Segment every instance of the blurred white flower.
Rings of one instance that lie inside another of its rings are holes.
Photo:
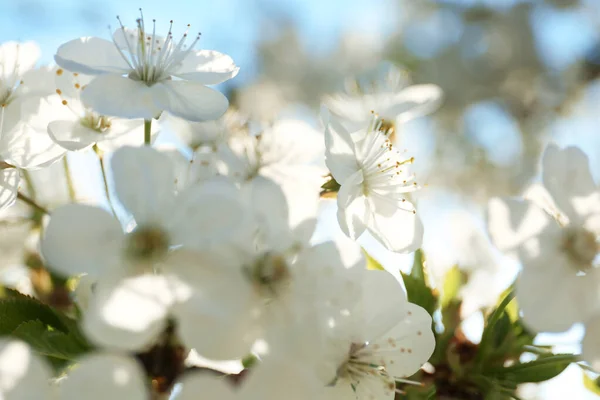
[[[188,121],[184,119],[165,114],[160,120],[163,124],[186,144],[190,146],[194,150],[203,146],[210,147],[215,147],[227,141],[231,135],[237,131],[241,130],[246,122],[244,118],[236,111],[229,109],[223,116],[216,120],[197,122]]]
[[[340,93],[325,97],[323,101],[327,108],[352,130],[358,130],[369,124],[373,113],[377,114],[383,119],[386,129],[394,128],[396,123],[400,124],[428,114],[436,110],[442,102],[443,92],[438,86],[431,84],[416,85],[405,87],[407,81],[403,77],[402,71],[392,65],[387,72],[387,76],[382,80],[373,79],[363,83],[358,79],[354,83],[353,94]]]
[[[70,369],[68,375],[57,385],[50,382],[52,374],[48,365],[35,354],[27,344],[18,340],[6,339],[0,339],[0,397],[4,400],[20,400],[24,399],[49,400],[70,400],[81,399],[83,392],[86,399],[97,400],[109,398],[118,399],[144,400],[149,397],[143,379],[143,372],[135,360],[120,355],[93,353],[78,360],[76,368]]]
[[[193,175],[199,177],[218,172],[239,183],[243,195],[249,206],[254,212],[260,225],[264,229],[263,234],[277,236],[282,232],[286,235],[290,228],[296,232],[296,240],[307,241],[313,231],[318,207],[320,187],[323,182],[326,171],[318,166],[315,161],[322,158],[323,152],[322,140],[319,133],[308,124],[299,120],[279,120],[258,135],[253,135],[246,131],[232,136],[227,145],[221,145],[215,154],[208,154],[202,150],[197,151],[193,166],[194,170]]]
[[[329,317],[339,314],[340,309],[355,299],[357,294],[352,271],[365,269],[364,258],[357,259],[351,264],[345,262],[339,255],[349,250],[337,246],[330,242],[297,250],[287,247],[288,240],[282,239],[277,243],[259,244],[257,248],[252,244],[225,247],[221,251],[205,252],[197,259],[202,268],[178,270],[177,274],[200,288],[192,300],[181,306],[177,305],[179,315],[190,315],[180,319],[179,331],[183,340],[204,356],[217,359],[229,359],[245,355],[257,339],[270,340],[282,335],[287,327],[296,326],[308,335],[319,335]],[[198,336],[198,330],[209,325],[211,329]]]
[[[492,239],[499,249],[514,255],[522,262],[522,270],[516,282],[517,300],[523,312],[524,322],[536,331],[560,332],[568,329],[573,323],[584,322],[600,309],[600,271],[597,267],[598,239],[600,232],[600,192],[590,173],[588,158],[580,149],[573,147],[561,149],[552,144],[547,147],[543,156],[543,185],[556,206],[558,219],[544,211],[548,206],[546,201],[540,206],[529,201],[513,199],[492,199],[489,205],[489,230]]]
[[[55,92],[50,83],[53,77],[51,68],[34,68],[40,54],[38,46],[32,42],[20,43],[14,42],[7,42],[0,45],[0,161],[21,168],[33,168],[48,165],[64,156],[64,151],[50,140],[46,131],[48,123],[57,113],[55,96],[50,96]]]
[[[41,400],[52,399],[48,382],[51,376],[51,371],[49,367],[34,354],[27,344],[18,340],[14,340],[5,338],[0,338],[0,398],[4,400],[39,399]]]
[[[56,271],[68,276],[85,273],[98,280],[92,306],[88,310],[84,320],[84,328],[91,337],[106,346],[136,348],[146,345],[164,326],[164,319],[172,303],[185,297],[190,289],[175,278],[147,275],[155,272],[168,274],[177,264],[184,264],[183,268],[192,268],[195,263],[194,258],[187,251],[204,248],[232,238],[245,219],[235,186],[223,179],[217,179],[187,188],[176,196],[174,170],[168,157],[151,148],[123,147],[114,153],[111,163],[114,174],[116,196],[135,219],[135,228],[125,234],[119,221],[104,209],[80,204],[66,205],[55,210],[46,229],[41,248],[49,266]]]
[[[416,190],[418,186],[409,168],[412,159],[402,159],[400,154],[395,150],[387,136],[378,127],[373,117],[370,127],[352,135],[332,116],[327,125],[325,134],[326,154],[326,163],[336,181],[341,185],[337,198],[339,224],[346,235],[355,240],[367,230],[372,234],[388,249],[397,252],[411,252],[421,246],[423,227],[414,207],[405,195]]]
[[[83,104],[81,98],[83,91],[92,80],[92,76],[69,72],[59,68],[56,72],[56,93],[60,96],[62,105],[71,112],[70,119],[55,120],[49,123],[48,132],[53,141],[67,150],[74,151],[86,149],[95,144],[104,150],[110,150],[122,145],[141,145],[144,141],[144,123],[142,119],[132,120],[103,116]]]
[[[0,211],[5,209],[14,204],[16,199],[20,180],[19,170],[5,163],[0,162]]]
[[[362,296],[357,302],[354,308],[336,320],[331,327],[331,336],[324,354],[325,358],[321,366],[327,398],[338,399],[395,399],[396,382],[415,373],[429,359],[436,345],[432,330],[432,318],[424,309],[407,301],[404,291],[392,275],[384,271],[366,271],[362,280]]]
[[[174,39],[170,27],[165,38],[156,34],[154,21],[151,31],[147,30],[142,16],[137,22],[137,29],[128,29],[122,26],[114,32],[112,41],[94,37],[85,37],[67,42],[58,48],[55,60],[58,65],[70,71],[96,76],[82,93],[82,101],[100,114],[128,118],[143,118],[147,120],[158,117],[164,110],[176,116],[192,121],[203,121],[219,118],[228,108],[228,100],[223,94],[206,86],[221,83],[237,75],[239,69],[230,57],[215,51],[204,50],[196,51],[194,47],[200,35],[188,46],[184,46],[187,35],[187,31],[179,41]]]

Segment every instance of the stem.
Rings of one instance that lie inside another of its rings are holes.
[[[144,143],[147,145],[151,146],[151,127],[152,121],[151,119],[149,120],[144,120]]]
[[[75,201],[76,195],[72,179],[68,162],[67,156],[65,156],[62,160],[65,174],[69,197],[71,201]]]
[[[103,179],[105,192],[108,203],[113,214],[116,216],[116,213],[112,203],[109,188],[104,161],[103,152],[94,144],[93,149],[97,156],[99,161]]]
[[[20,192],[18,192],[17,197],[17,198],[30,206],[36,210],[44,214],[49,215],[50,215],[50,213],[47,209],[43,207],[38,204],[32,199]]]

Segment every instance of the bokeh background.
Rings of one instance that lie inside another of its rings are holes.
[[[198,47],[217,50],[231,55],[242,70],[238,76],[221,87],[229,96],[233,106],[261,121],[291,115],[318,124],[317,113],[323,95],[342,90],[345,78],[367,71],[385,60],[403,68],[414,83],[436,83],[446,92],[443,107],[431,116],[407,123],[399,132],[397,145],[416,157],[416,171],[427,188],[419,194],[418,206],[426,227],[425,248],[433,281],[440,278],[455,263],[471,274],[471,282],[463,294],[473,309],[492,300],[508,285],[519,267],[493,250],[485,233],[485,207],[489,197],[519,195],[538,179],[540,155],[547,142],[579,145],[589,154],[593,172],[600,175],[600,0],[183,0],[179,1],[55,0],[0,0],[0,40],[34,40],[42,47],[44,63],[52,62],[55,49],[66,41],[81,36],[106,36],[117,24],[116,15],[133,25],[141,6],[146,19],[156,18],[158,28],[166,31],[170,18],[180,30],[188,23],[203,34]],[[584,389],[580,370],[573,366],[556,379],[522,394],[528,399],[598,398]],[[390,270],[408,267],[411,257],[393,255],[367,240],[367,245]],[[541,337],[542,342],[562,345],[561,349],[576,351],[581,329],[577,327],[567,334]],[[466,322],[475,338],[482,317],[476,313]],[[332,214],[333,208],[325,206],[324,213]]]

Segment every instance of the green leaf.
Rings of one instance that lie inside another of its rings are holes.
[[[463,283],[463,275],[458,266],[455,266],[446,273],[444,280],[443,289],[440,302],[442,309],[446,308],[451,302],[457,298],[460,289]]]
[[[363,254],[364,252],[367,262],[367,269],[370,270],[385,270],[381,264],[374,258],[363,249]]]
[[[487,355],[492,352],[496,346],[497,335],[495,338],[495,332],[497,329],[498,320],[499,322],[505,314],[505,310],[508,305],[514,298],[514,292],[511,291],[502,301],[498,307],[491,313],[487,320],[487,322],[483,332],[478,352],[475,360],[477,365],[481,365]],[[504,330],[502,326],[499,329]],[[505,335],[505,331],[501,333]]]
[[[598,380],[596,380],[590,377],[587,373],[584,372],[582,373],[583,377],[583,381],[585,388],[595,394],[600,395],[600,388]]]
[[[414,278],[420,280],[425,281],[424,260],[424,255],[421,249],[417,249],[414,254],[414,259],[413,264],[410,275]]]
[[[524,363],[520,363],[507,367],[494,369],[486,371],[486,375],[491,376],[497,379],[501,379],[519,384],[522,383],[536,383],[545,381],[554,378],[566,369],[572,362],[576,362],[578,359],[575,355],[569,354],[553,354],[548,356],[542,356],[535,360]]]
[[[43,324],[51,326],[55,329],[66,332],[68,328],[63,321],[58,311],[49,306],[44,304],[33,298],[22,294],[18,294],[0,299],[0,335],[6,335],[10,334],[25,321],[38,320]]]
[[[432,315],[437,307],[437,298],[434,294],[431,288],[429,288],[423,280],[407,274],[402,273],[403,280],[406,288],[407,295],[409,302],[416,304],[422,307]]]
[[[69,361],[74,359],[90,350],[88,345],[79,341],[72,333],[67,333],[51,329],[46,325],[38,320],[35,321],[28,321],[21,324],[11,335],[26,342],[39,354],[47,357],[54,366],[60,368]]]
[[[504,311],[501,316],[497,322],[495,328],[492,333],[492,341],[494,348],[500,347],[504,342],[510,332],[512,326],[510,316]]]

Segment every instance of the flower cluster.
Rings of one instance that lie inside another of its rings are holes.
[[[491,199],[489,206],[489,232],[498,249],[518,258],[522,265],[522,270],[515,283],[517,300],[523,314],[523,321],[535,332],[564,332],[577,323],[585,324],[586,332],[583,342],[583,358],[598,370],[600,366],[600,343],[597,336],[600,325],[600,271],[598,267],[600,224],[600,189],[594,181],[590,168],[588,158],[583,151],[576,147],[560,148],[553,143],[545,149],[542,162],[542,185],[523,199]]]
[[[394,148],[396,124],[434,109],[441,95],[434,85],[415,86],[381,97],[360,93],[374,109],[356,111],[359,98],[337,97],[325,101],[332,111],[323,110],[324,131],[300,120],[284,119],[253,125],[244,116],[228,110],[228,98],[211,86],[235,77],[239,69],[230,57],[215,51],[194,49],[200,35],[186,46],[187,32],[177,40],[169,29],[165,36],[158,36],[155,22],[148,28],[142,16],[133,30],[120,25],[110,40],[88,36],[62,44],[55,55],[56,66],[35,68],[39,52],[35,44],[9,42],[0,46],[0,210],[8,214],[22,202],[36,212],[29,262],[39,279],[32,293],[52,306],[45,315],[9,329],[16,338],[0,339],[0,399],[67,399],[84,398],[145,399],[282,399],[391,399],[429,359],[435,347],[431,313],[410,302],[401,284],[388,271],[368,270],[364,253],[355,240],[367,232],[391,251],[408,253],[420,247],[424,230],[409,194],[420,188],[410,167],[414,160]],[[74,152],[98,156],[106,197],[98,201],[81,195],[85,188],[75,184],[67,155]],[[312,240],[324,191],[337,194],[338,222],[347,237],[317,243]],[[65,181],[70,198],[57,202],[44,201],[32,177],[41,170],[54,168],[61,159],[65,167],[51,184],[58,187]],[[243,360],[245,369],[234,379],[218,379],[192,363],[193,355],[212,360]],[[154,145],[155,138],[166,128],[189,142],[185,152]],[[43,303],[11,290],[14,303],[41,308]],[[578,252],[587,243],[585,234],[573,231],[569,241]],[[49,282],[52,288],[44,292],[38,282]]]

